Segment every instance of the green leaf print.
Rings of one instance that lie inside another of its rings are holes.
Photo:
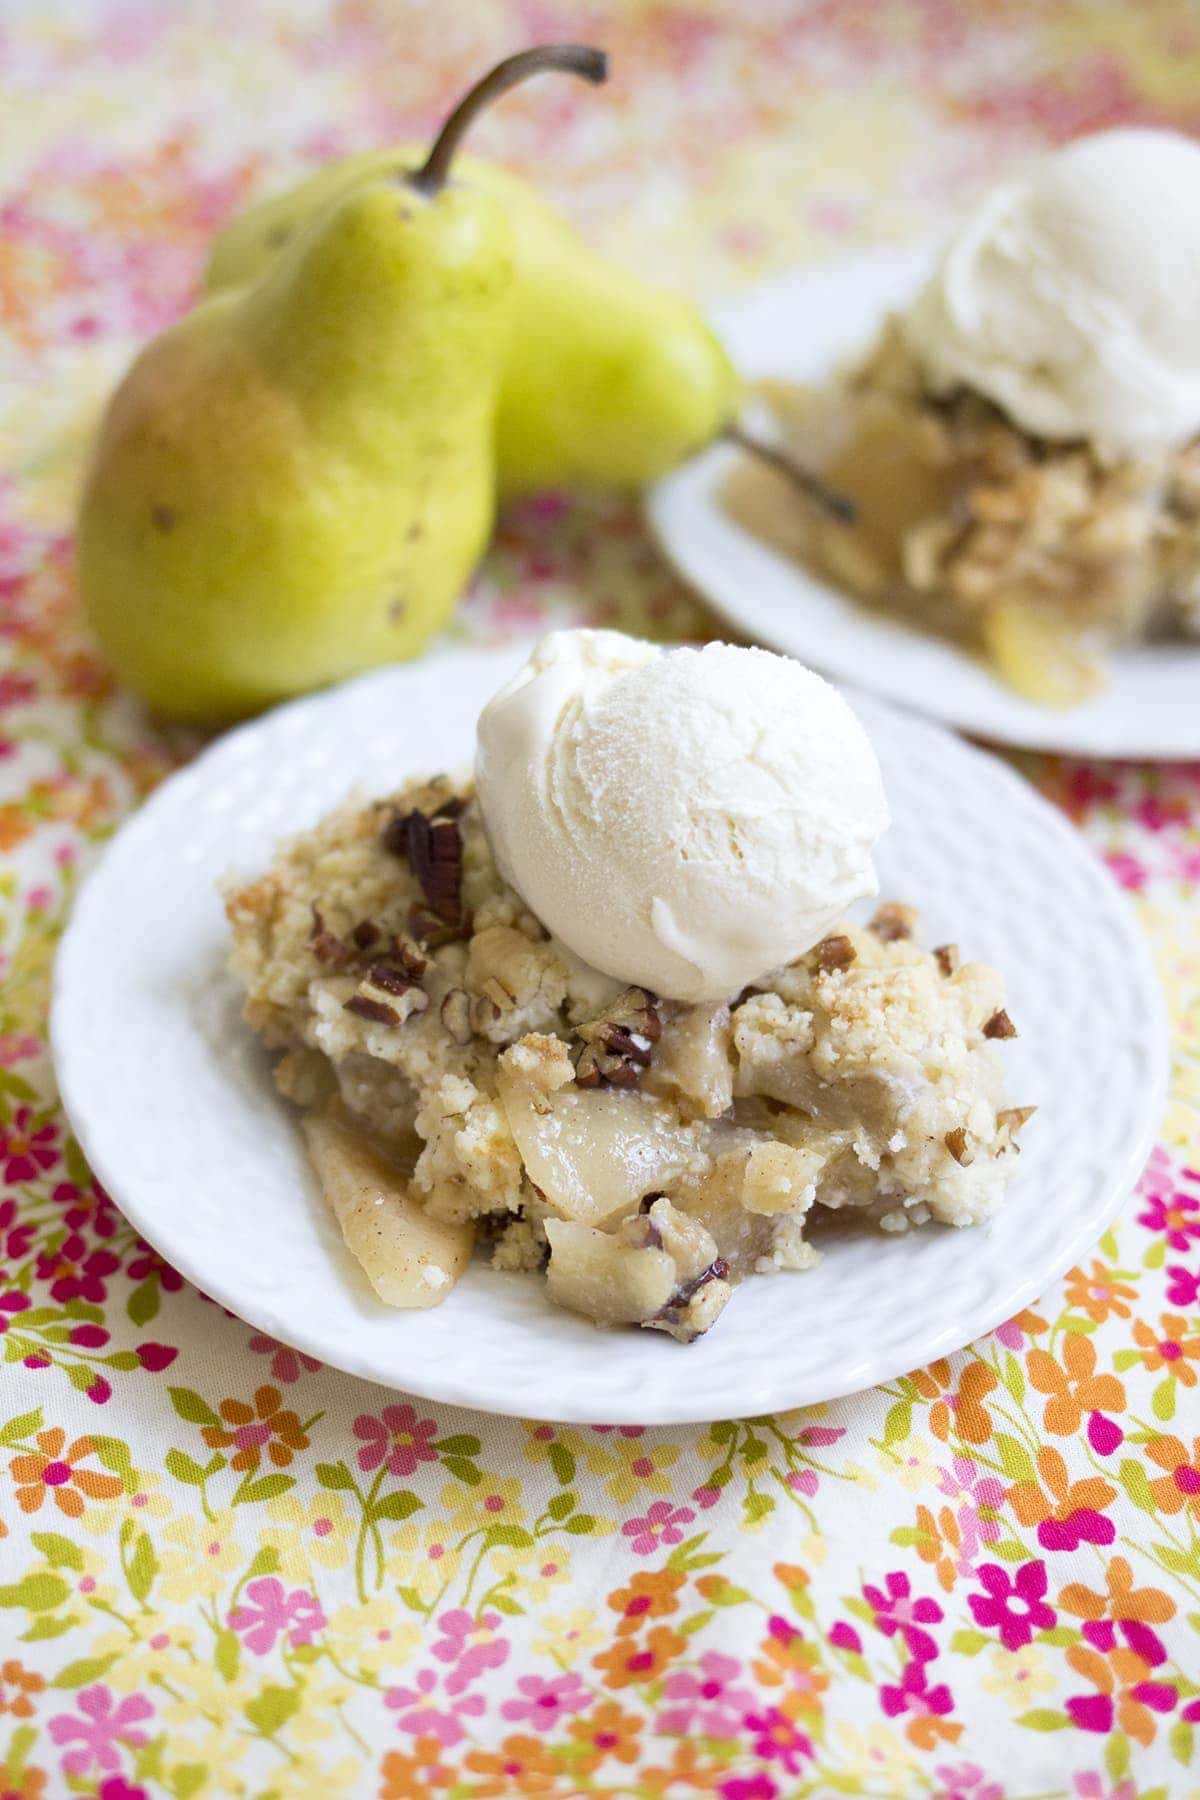
[[[170,1402],[178,1416],[189,1423],[202,1426],[220,1426],[221,1421],[218,1416],[195,1391],[185,1387],[172,1386],[167,1389]]]
[[[84,1567],[84,1557],[81,1549],[65,1536],[52,1532],[33,1532],[30,1537],[33,1545],[53,1568],[65,1567],[80,1572]]]
[[[16,1416],[0,1429],[0,1446],[9,1447],[17,1444],[33,1436],[43,1426],[43,1412],[40,1407]]]
[[[116,1653],[104,1656],[79,1659],[66,1665],[50,1681],[50,1686],[74,1690],[100,1679],[117,1659]]]
[[[71,1591],[66,1581],[59,1575],[46,1571],[31,1573],[15,1584],[0,1585],[0,1607],[19,1607],[34,1612],[47,1611],[62,1604],[68,1597]]]
[[[143,1603],[148,1596],[158,1569],[158,1562],[149,1535],[143,1531],[137,1539],[127,1572],[129,1587],[134,1598]]]
[[[1164,1422],[1171,1420],[1174,1416],[1176,1408],[1175,1380],[1168,1374],[1156,1386],[1151,1396],[1151,1408],[1156,1418]]]
[[[315,1466],[316,1479],[323,1488],[333,1491],[353,1491],[355,1487],[354,1477],[343,1460],[334,1463],[318,1462]]]
[[[268,1735],[278,1732],[296,1712],[300,1703],[300,1692],[295,1688],[268,1685],[244,1708],[246,1719],[260,1731]]]
[[[402,1521],[423,1507],[423,1503],[416,1494],[408,1490],[396,1490],[378,1499],[369,1510],[368,1517],[372,1522],[380,1520]]]

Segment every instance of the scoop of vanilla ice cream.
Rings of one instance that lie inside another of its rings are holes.
[[[1109,456],[1163,450],[1182,444],[1200,429],[1200,145],[1166,130],[1118,129],[1083,139],[1042,160],[1025,179],[996,189],[952,239],[934,276],[902,322],[905,335],[934,393],[967,386],[989,397],[1026,431],[1053,439],[1085,438]]]
[[[526,666],[484,709],[478,725],[477,786],[486,829],[501,873],[553,934],[577,957],[608,976],[684,1001],[724,998],[813,946],[853,901],[878,890],[870,851],[889,821],[879,767],[866,734],[840,694],[801,664],[765,651],[722,645],[664,650],[608,631],[563,631],[544,637]]]

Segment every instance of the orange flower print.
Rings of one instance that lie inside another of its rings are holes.
[[[606,1686],[616,1689],[651,1680],[676,1656],[685,1648],[685,1640],[681,1634],[668,1626],[656,1625],[650,1629],[644,1643],[627,1638],[619,1640],[592,1659],[593,1665],[605,1671],[604,1682]]]
[[[1076,1725],[1088,1730],[1109,1733],[1115,1724],[1142,1745],[1149,1746],[1156,1734],[1159,1714],[1171,1712],[1178,1703],[1178,1692],[1171,1684],[1155,1679],[1155,1666],[1165,1659],[1165,1653],[1152,1632],[1141,1627],[1143,1637],[1147,1640],[1147,1657],[1122,1644],[1116,1643],[1110,1626],[1100,1640],[1107,1647],[1102,1651],[1089,1642],[1072,1646],[1066,1653],[1067,1664],[1095,1688],[1097,1693],[1068,1698],[1064,1707]],[[1098,1636],[1105,1629],[1097,1626]]]
[[[950,1508],[943,1505],[935,1516],[930,1508],[923,1504],[918,1506],[916,1517],[916,1530],[918,1534],[915,1545],[920,1559],[932,1565],[940,1586],[947,1592],[952,1592],[962,1558],[962,1536],[958,1521]]]
[[[0,1800],[46,1800],[47,1773],[37,1767],[27,1766],[18,1777],[7,1775],[0,1767]]]
[[[470,1790],[475,1800],[502,1800],[511,1795],[539,1796],[554,1793],[560,1765],[539,1738],[524,1734],[511,1734],[503,1740],[496,1752],[473,1750],[464,1757],[464,1768],[485,1778],[482,1783],[472,1782]]]
[[[1200,1519],[1200,1436],[1194,1439],[1190,1459],[1184,1443],[1174,1435],[1153,1439],[1146,1447],[1147,1456],[1166,1473],[1149,1483],[1156,1505],[1165,1513],[1176,1513],[1187,1507],[1195,1518]]]
[[[1113,1272],[1098,1259],[1093,1258],[1089,1274],[1078,1266],[1069,1271],[1065,1279],[1066,1300],[1070,1309],[1084,1312],[1095,1324],[1103,1323],[1110,1315],[1122,1319],[1130,1318],[1130,1307],[1126,1302],[1137,1298],[1137,1289],[1118,1279]]]
[[[123,1490],[119,1478],[96,1469],[78,1466],[95,1451],[91,1436],[78,1437],[65,1450],[66,1434],[60,1427],[40,1431],[35,1438],[36,1451],[19,1454],[10,1461],[9,1470],[16,1487],[16,1501],[23,1512],[32,1513],[39,1510],[49,1494],[58,1509],[69,1518],[78,1519],[85,1511],[85,1499],[102,1500],[112,1499]]]
[[[289,1409],[281,1409],[281,1392],[269,1384],[256,1389],[253,1406],[231,1399],[224,1399],[217,1409],[226,1426],[204,1426],[200,1435],[211,1449],[235,1448],[229,1463],[234,1470],[244,1472],[257,1470],[264,1448],[276,1468],[288,1467],[296,1451],[305,1449],[310,1445],[296,1413]]]
[[[1027,1527],[1036,1526],[1039,1545],[1046,1550],[1074,1550],[1084,1541],[1100,1545],[1112,1543],[1116,1535],[1112,1521],[1102,1515],[1117,1491],[1101,1477],[1090,1477],[1071,1483],[1066,1463],[1059,1451],[1045,1444],[1037,1453],[1036,1466],[1043,1487],[1033,1480],[1015,1484],[1008,1495],[1019,1521]]]
[[[1093,1590],[1081,1583],[1070,1583],[1062,1589],[1059,1598],[1059,1608],[1088,1621],[1136,1621],[1147,1624],[1164,1623],[1175,1615],[1176,1603],[1158,1588],[1134,1589],[1132,1567],[1124,1557],[1114,1556],[1109,1563],[1106,1572],[1106,1593]]]
[[[1200,1336],[1186,1338],[1187,1322],[1182,1315],[1166,1313],[1161,1316],[1161,1328],[1158,1334],[1142,1320],[1134,1320],[1132,1328],[1133,1337],[1140,1349],[1143,1363],[1152,1372],[1166,1368],[1184,1387],[1196,1386],[1197,1374],[1191,1364],[1200,1359]]]
[[[1110,1412],[1124,1408],[1126,1396],[1123,1383],[1112,1374],[1095,1375],[1096,1350],[1086,1335],[1070,1334],[1065,1337],[1062,1353],[1063,1366],[1044,1350],[1031,1348],[1026,1359],[1027,1373],[1034,1388],[1049,1397],[1043,1415],[1044,1428],[1058,1435],[1072,1435],[1077,1432],[1084,1416],[1097,1411]]]
[[[421,1734],[415,1741],[412,1755],[396,1751],[387,1752],[382,1761],[379,1800],[412,1800],[412,1796],[428,1794],[448,1787],[454,1778],[454,1771],[440,1761],[441,1744],[437,1738],[429,1734]]]
[[[992,1436],[992,1420],[981,1402],[998,1386],[997,1377],[987,1364],[977,1360],[969,1362],[963,1369],[956,1392],[952,1390],[952,1375],[948,1359],[940,1359],[926,1369],[914,1372],[911,1378],[921,1397],[932,1401],[929,1414],[929,1425],[935,1436],[946,1442],[952,1434],[973,1445],[983,1445]]]
[[[34,1671],[28,1670],[19,1660],[12,1658],[0,1665],[0,1714],[10,1714],[15,1718],[30,1718],[34,1710],[30,1696],[42,1692],[46,1685],[43,1677]]]
[[[572,1757],[572,1766],[587,1774],[592,1773],[606,1757],[611,1757],[627,1765],[636,1761],[639,1750],[639,1735],[642,1729],[642,1721],[637,1715],[624,1711],[616,1701],[608,1700],[600,1703],[586,1715],[574,1718],[567,1727],[568,1734],[580,1748],[582,1755]]]
[[[768,1623],[768,1635],[762,1647],[762,1656],[752,1664],[753,1670],[763,1684],[769,1687],[786,1686],[786,1694],[779,1702],[782,1711],[790,1718],[805,1716],[818,1718],[824,1709],[820,1695],[829,1687],[829,1676],[821,1669],[819,1652],[816,1645],[806,1640],[798,1630],[781,1617],[772,1615]]]
[[[640,1786],[651,1796],[674,1798],[680,1796],[715,1792],[718,1782],[729,1775],[729,1763],[712,1761],[686,1740],[675,1745],[669,1766],[644,1767],[639,1773]]]
[[[622,1616],[616,1630],[619,1637],[636,1632],[645,1619],[667,1616],[678,1610],[677,1594],[687,1578],[682,1574],[666,1569],[656,1572],[638,1572],[633,1575],[628,1586],[615,1590],[609,1595],[607,1605]]]

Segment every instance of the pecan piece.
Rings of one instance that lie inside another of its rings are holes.
[[[835,934],[825,938],[815,948],[815,958],[818,969],[828,972],[842,970],[852,965],[856,959],[857,953],[850,937],[844,934]]]
[[[370,919],[365,919],[353,928],[351,935],[354,945],[361,951],[369,950],[379,941],[381,934],[380,928]]]
[[[419,883],[432,915],[443,924],[458,925],[461,917],[461,895],[463,852],[461,832],[457,821],[464,805],[461,801],[449,800],[431,816],[417,809],[394,816],[385,829],[382,838],[384,848],[404,859]]]
[[[997,1127],[1007,1128],[1010,1137],[1014,1139],[1037,1110],[1036,1106],[1010,1107],[999,1111],[996,1116]]]
[[[990,1039],[1011,1039],[1018,1035],[1016,1028],[1006,1010],[1001,1008],[992,1014],[982,1027],[983,1037]]]
[[[371,964],[368,971],[367,980],[370,985],[393,995],[405,994],[414,985],[411,978],[399,963],[379,961]]]
[[[312,925],[309,941],[313,956],[324,965],[343,966],[352,958],[352,952],[334,933],[327,928],[319,908],[313,904],[312,911]]]
[[[941,974],[947,978],[953,976],[961,965],[960,953],[957,944],[949,943],[935,947],[932,953]]]
[[[384,1001],[375,999],[357,992],[344,1002],[344,1009],[356,1015],[372,1021],[388,1025],[396,1025],[400,1023],[400,1015],[396,1008]]]
[[[867,928],[882,942],[892,942],[910,939],[914,936],[918,917],[915,909],[902,903],[888,902],[878,907]]]
[[[960,1166],[968,1166],[974,1161],[974,1151],[970,1145],[966,1128],[959,1126],[946,1133],[943,1140],[947,1151]]]
[[[654,997],[645,989],[630,987],[595,1019],[578,1027],[577,1034],[582,1046],[576,1067],[576,1082],[585,1089],[606,1086],[624,1088],[635,1086],[643,1069],[650,1064],[653,1044],[660,1038],[662,1028]]]
[[[698,1317],[699,1309],[692,1305],[697,1296],[716,1282],[726,1282],[729,1272],[728,1265],[724,1259],[718,1257],[695,1277],[679,1286],[668,1301],[648,1323],[668,1331],[683,1343],[693,1342],[707,1329],[713,1318]]]

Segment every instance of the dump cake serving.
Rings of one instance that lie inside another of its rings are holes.
[[[312,1162],[348,1245],[385,1302],[420,1308],[443,1300],[478,1246],[503,1270],[544,1270],[550,1298],[603,1324],[644,1324],[689,1342],[712,1324],[744,1276],[809,1267],[816,1257],[806,1229],[815,1211],[848,1213],[883,1230],[979,1223],[1001,1201],[1029,1109],[1005,1104],[995,1049],[1014,1034],[999,974],[947,944],[922,949],[913,910],[889,900],[863,926],[845,921],[843,908],[876,892],[871,847],[888,822],[879,770],[863,729],[837,693],[794,661],[728,646],[663,650],[606,632],[553,633],[480,718],[477,775],[415,780],[384,800],[352,801],[280,850],[266,875],[226,895],[248,1020],[274,1052],[279,1089],[301,1109]]]
[[[908,309],[890,321],[862,361],[817,390],[776,385],[769,397],[790,444],[858,505],[858,521],[848,528],[795,503],[775,476],[747,466],[737,472],[729,494],[735,511],[860,597],[978,648],[1014,687],[1043,704],[1075,704],[1100,687],[1105,653],[1120,642],[1158,633],[1200,634],[1200,146],[1170,132],[1119,129],[1076,142],[992,193],[952,239],[931,279]]]

